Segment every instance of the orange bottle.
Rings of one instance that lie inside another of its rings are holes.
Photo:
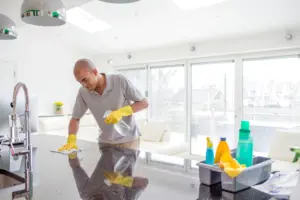
[[[226,141],[226,138],[225,137],[221,137],[221,138],[216,151],[216,154],[214,162],[216,163],[220,163],[220,160],[224,152],[230,152],[230,149]]]

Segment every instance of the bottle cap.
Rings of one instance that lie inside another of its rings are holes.
[[[250,129],[250,125],[249,121],[241,121],[241,129],[245,130],[249,130]]]
[[[213,148],[213,144],[210,138],[208,137],[206,138],[207,142],[207,148]]]
[[[221,140],[222,141],[226,141],[226,137],[221,137],[220,141]]]

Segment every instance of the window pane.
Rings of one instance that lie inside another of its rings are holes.
[[[168,67],[156,68],[151,69],[151,113],[151,119],[163,120],[167,121],[171,131],[177,132],[181,134],[181,139],[185,138],[184,137],[185,127],[184,119],[185,121],[184,110],[185,91],[184,84],[184,66],[176,66],[172,67]]]
[[[296,57],[289,57],[284,58],[279,58],[260,60],[244,61],[243,78],[243,118],[246,120],[250,120],[251,129],[254,142],[254,150],[258,152],[268,152],[269,148],[270,142],[275,133],[276,129],[299,129],[300,125],[300,81],[299,77],[300,67],[299,59]]]
[[[145,95],[147,88],[146,89],[147,79],[146,70],[143,68],[139,68],[137,69],[131,69],[123,70],[119,70],[119,73],[123,74],[129,81],[133,83],[133,85],[143,94],[141,95]],[[147,116],[146,110],[144,110],[140,112],[134,114],[136,119],[146,119],[146,114]]]
[[[150,120],[156,120],[165,122],[168,126],[170,131],[168,136],[163,137],[166,143],[164,148],[168,149],[169,148],[168,152],[177,151],[178,154],[188,150],[188,148],[185,144],[185,119],[184,104],[185,100],[184,67],[183,65],[178,65],[176,66],[153,68],[150,69],[151,80],[150,87]],[[178,161],[178,165],[182,165],[182,159],[169,159],[169,157],[162,157],[159,159],[160,155],[156,155],[151,158],[154,160],[158,160],[171,163]],[[170,147],[166,146],[169,145]]]
[[[231,148],[234,148],[233,144],[234,140],[234,62],[229,62],[227,63],[217,63],[195,64],[192,65],[192,104],[191,133],[191,146],[192,144],[191,153],[205,156],[206,148],[206,137],[208,136],[212,138],[214,142],[214,148],[219,143],[220,137],[226,137],[227,141]]]

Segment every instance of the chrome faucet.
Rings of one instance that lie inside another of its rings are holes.
[[[26,198],[26,200],[31,200],[32,198],[33,181],[32,164],[32,148],[30,138],[29,112],[29,103],[28,90],[25,84],[21,82],[18,82],[14,89],[12,105],[13,111],[12,115],[10,116],[11,120],[10,133],[9,138],[10,148],[12,156],[15,156],[24,155],[25,159],[25,189],[20,191],[13,192],[12,195],[12,199],[21,198]],[[24,125],[24,129],[25,136],[24,143],[24,147],[20,149],[18,147],[18,149],[17,153],[14,149],[14,144],[20,142],[20,133],[18,132],[17,123],[16,102],[18,93],[21,87],[23,89],[25,96],[25,111],[24,118],[25,116]]]

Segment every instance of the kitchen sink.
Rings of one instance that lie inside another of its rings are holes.
[[[2,189],[9,188],[15,186],[20,185],[24,183],[25,183],[25,179],[22,177],[8,171],[1,169],[0,170],[0,190]]]

